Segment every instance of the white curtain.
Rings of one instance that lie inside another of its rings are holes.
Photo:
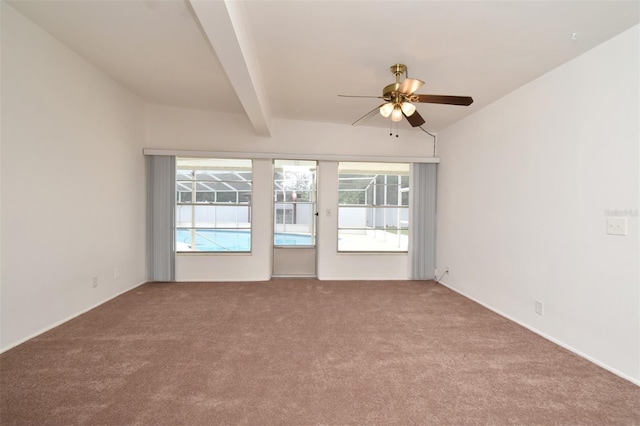
[[[434,279],[435,259],[435,230],[436,208],[436,164],[430,163],[412,163],[410,182],[412,194],[410,209],[410,236],[409,243],[410,279],[423,280]]]
[[[147,156],[147,246],[148,280],[153,281],[175,281],[175,234],[174,230],[175,202],[175,189],[176,169],[175,156]]]

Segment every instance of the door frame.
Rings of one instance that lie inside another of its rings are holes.
[[[271,277],[289,277],[293,278],[302,277],[317,277],[318,263],[318,190],[319,161],[310,159],[299,159],[301,160],[273,158],[272,163],[272,196],[271,209],[273,217],[271,223],[271,246],[272,248]],[[277,201],[275,183],[276,161],[290,161],[311,162],[315,162],[315,170],[313,186],[315,194],[314,201],[309,203],[312,207],[311,212],[311,226],[313,233],[313,244],[308,246],[283,246],[275,244],[276,226],[276,217],[277,219],[276,206],[279,203],[286,203],[286,201]]]

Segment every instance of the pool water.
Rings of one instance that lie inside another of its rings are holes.
[[[274,245],[279,246],[308,246],[312,245],[311,236],[309,235],[297,234],[279,233],[275,233],[274,236]]]
[[[204,229],[196,230],[195,249],[192,247],[191,234],[191,230],[187,229],[178,229],[176,232],[176,248],[177,252],[186,251],[236,252],[249,252],[251,249],[251,238],[250,231],[246,230],[219,230]],[[308,246],[312,244],[311,235],[280,233],[274,234],[274,244],[280,246]]]

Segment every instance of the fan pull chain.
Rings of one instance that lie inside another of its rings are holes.
[[[392,120],[390,126],[390,131],[389,136],[393,136],[393,126],[394,122]],[[399,137],[398,132],[398,122],[395,122],[396,126],[396,137]]]

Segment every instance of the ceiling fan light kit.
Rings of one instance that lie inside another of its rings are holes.
[[[402,120],[402,116],[403,117],[401,108],[396,104],[393,109],[393,111],[391,114],[391,121],[396,122],[398,122]]]
[[[392,122],[400,122],[404,116],[413,128],[423,125],[425,121],[417,111],[416,106],[412,103],[430,103],[469,106],[473,101],[472,97],[462,96],[436,95],[430,95],[414,94],[415,91],[425,84],[423,80],[407,78],[407,67],[403,64],[394,64],[389,69],[396,78],[396,82],[383,87],[382,96],[360,96],[338,95],[344,97],[366,97],[384,99],[385,103],[375,108],[364,116],[357,120],[353,125],[358,125],[370,118],[378,112],[385,118],[391,118]],[[405,77],[401,82],[401,77],[404,73]]]
[[[394,107],[392,103],[386,103],[382,105],[379,110],[381,115],[386,118],[388,118],[390,116],[394,109]]]
[[[411,116],[416,110],[416,106],[408,102],[403,102],[401,105],[402,112],[407,116]]]

